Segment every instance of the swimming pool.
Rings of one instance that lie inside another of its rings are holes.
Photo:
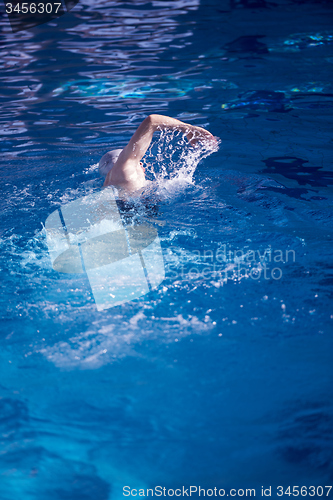
[[[246,489],[254,489],[257,497],[270,487],[272,498],[296,484],[308,496],[326,496],[333,477],[332,442],[332,166],[332,3],[295,0],[254,1],[178,0],[120,2],[82,0],[70,14],[30,30],[12,34],[5,16],[1,17],[1,227],[1,327],[0,426],[1,430],[0,499],[115,499],[133,496],[122,487],[145,491],[158,485],[174,491],[195,486],[233,496],[246,496]],[[136,202],[134,221],[151,229],[160,244],[164,268],[160,283],[134,299],[99,311],[87,273],[65,274],[52,269],[47,240],[47,218],[54,212],[65,214],[72,202],[99,197],[101,182],[96,163],[107,150],[124,146],[139,123],[150,113],[164,114],[204,127],[223,140],[217,153],[182,159],[181,136],[158,134],[146,158],[147,171],[155,186],[147,199]]]

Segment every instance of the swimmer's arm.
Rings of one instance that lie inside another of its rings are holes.
[[[181,121],[167,116],[153,114],[146,117],[139,126],[128,143],[120,154],[114,166],[106,178],[104,186],[114,183],[125,183],[129,182],[134,178],[137,166],[140,161],[146,152],[151,143],[154,132],[158,130],[171,129],[177,129],[182,131],[186,136],[192,146],[196,144],[198,140],[203,139],[215,141],[214,136],[205,129],[182,122]]]
[[[152,115],[151,115],[144,119],[135,132],[129,142],[122,151],[112,169],[105,178],[104,186],[112,184],[126,184],[131,182],[135,177],[137,166],[147,150],[151,142],[155,129],[152,123]]]
[[[191,145],[195,145],[198,140],[207,140],[215,142],[216,140],[212,134],[204,128],[192,125],[170,117],[161,115],[150,115],[150,116],[154,130],[172,128],[180,130],[186,135]]]
[[[205,129],[182,122],[178,120],[167,116],[151,114],[140,125],[132,137],[127,145],[123,150],[120,155],[115,166],[119,163],[125,164],[125,162],[139,162],[146,152],[152,140],[154,132],[161,129],[175,128],[180,130],[185,134],[192,145],[196,143],[197,139],[207,139],[214,140],[214,136]]]

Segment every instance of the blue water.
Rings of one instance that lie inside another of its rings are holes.
[[[307,486],[308,496],[321,497],[321,491],[308,488],[333,484],[332,339],[332,150],[333,54],[332,5],[331,1],[273,0],[186,0],[118,2],[81,0],[72,12],[48,24],[12,34],[6,16],[2,16],[0,56],[1,72],[1,223],[0,227],[1,311],[0,386],[0,500],[103,500],[124,498],[123,488],[192,487],[232,489],[254,488],[261,497],[261,487],[272,487],[272,498],[278,498],[277,486]],[[176,134],[157,135],[145,161],[153,186],[148,195],[154,210],[146,212],[146,200],[136,200],[136,219],[148,221],[157,230],[164,260],[165,278],[157,288],[137,299],[98,312],[86,274],[63,274],[52,269],[44,225],[49,214],[71,202],[99,192],[103,181],[98,175],[97,162],[107,150],[124,146],[140,122],[150,113],[166,114],[207,129],[222,140],[219,151],[207,156],[199,149],[194,159],[188,146],[182,158],[182,138]]]

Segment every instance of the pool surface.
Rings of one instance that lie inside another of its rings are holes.
[[[250,496],[246,489],[255,489],[255,497],[289,498],[297,485],[304,498],[333,497],[333,463],[332,210],[333,2],[322,0],[137,0],[133,1],[81,0],[70,13],[43,25],[13,34],[1,4],[0,82],[1,208],[0,239],[1,313],[0,386],[0,500],[119,500],[153,488],[166,487],[165,496],[188,496],[181,488],[205,489],[206,496]],[[216,152],[190,147],[179,132],[158,133],[145,158],[146,173],[152,184],[140,198],[124,201],[105,199],[97,163],[106,150],[124,147],[141,121],[151,113],[167,115],[206,128],[222,140]]]

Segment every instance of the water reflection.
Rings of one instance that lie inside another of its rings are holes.
[[[322,46],[329,45],[333,43],[333,31],[316,31],[318,32],[298,33],[292,34],[288,37],[276,42],[271,43],[269,50],[274,52],[275,51],[282,51],[295,52],[301,50]]]
[[[268,50],[266,44],[258,40],[265,37],[265,35],[256,35],[254,36],[244,36],[240,37],[233,41],[229,43],[227,43],[225,47],[228,53],[238,53],[267,54]]]
[[[135,78],[126,78],[114,76],[110,78],[97,77],[66,82],[59,87],[53,90],[51,97],[54,99],[60,96],[64,99],[74,101],[78,101],[82,104],[91,105],[96,108],[103,108],[107,107],[107,103],[122,103],[125,101],[135,103],[144,99],[145,104],[161,103],[161,99],[167,104],[178,99],[189,98],[200,91],[200,98],[208,97],[210,90],[217,91],[238,88],[235,84],[224,79],[214,79],[212,82],[204,78],[193,77],[193,75],[186,75],[186,72],[177,72],[176,74],[168,75],[158,75],[150,77],[149,85],[145,76],[139,76]]]
[[[95,123],[101,124],[101,133],[105,136],[104,129],[111,124],[117,128],[119,118],[131,121],[136,113],[147,113],[151,109],[168,107],[173,101],[186,99],[190,92],[196,92],[194,87],[204,88],[206,81],[202,76],[203,67],[175,67],[168,50],[187,50],[192,43],[192,26],[187,22],[181,23],[191,11],[197,10],[200,5],[199,0],[189,0],[147,3],[138,1],[130,4],[106,1],[92,2],[85,0],[79,4],[73,12],[54,23],[37,27],[34,32],[20,31],[15,36],[11,33],[7,17],[0,21],[6,39],[0,43],[0,67],[4,70],[0,78],[3,88],[0,98],[0,130],[4,149],[12,152],[13,142],[9,142],[9,135],[20,149],[20,155],[34,156],[32,145],[42,143],[43,150],[63,150],[63,137],[70,137],[65,142],[73,149],[79,143],[87,144],[92,138],[91,128],[96,129]],[[99,110],[91,117],[85,105],[90,105]],[[25,125],[18,129],[7,124],[15,120]],[[199,75],[200,82],[191,81],[194,74]],[[93,138],[97,142],[101,134],[97,133]],[[53,105],[43,107],[50,100]],[[106,115],[112,115],[111,122]]]
[[[333,173],[327,170],[323,170],[322,167],[305,165],[309,161],[301,158],[284,156],[285,157],[271,157],[261,161],[265,162],[266,168],[261,171],[270,175],[275,174],[280,175],[289,180],[293,181],[301,186],[309,186],[319,188],[333,186]],[[300,194],[308,192],[308,189],[293,189]]]

